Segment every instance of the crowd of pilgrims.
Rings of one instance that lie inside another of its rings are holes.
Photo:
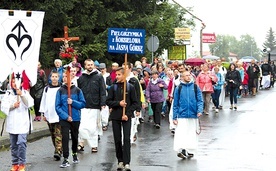
[[[131,120],[130,143],[135,143],[138,137],[138,125],[142,123],[147,122],[154,125],[154,129],[160,129],[162,118],[168,117],[170,122],[168,129],[174,135],[176,126],[173,122],[173,108],[174,89],[182,82],[180,74],[188,71],[191,76],[191,81],[197,85],[202,93],[203,102],[203,114],[208,115],[211,113],[217,114],[223,109],[238,110],[238,99],[248,96],[255,96],[260,89],[268,90],[274,87],[274,83],[276,70],[274,62],[265,60],[261,63],[252,60],[249,64],[238,60],[227,65],[224,58],[207,62],[197,66],[187,65],[183,62],[175,61],[164,61],[159,58],[155,58],[152,64],[147,62],[147,58],[142,57],[141,60],[131,63],[127,63],[122,65],[127,82],[127,86],[126,91],[131,92],[133,86],[136,92],[132,94],[136,96],[131,103],[138,99],[137,107],[133,109],[133,114],[129,115]],[[78,99],[84,99],[79,101],[79,109],[84,108],[88,111],[82,110],[81,118],[76,118],[81,121],[81,125],[75,125],[76,128],[80,127],[80,137],[77,137],[71,132],[72,139],[76,139],[77,144],[73,144],[75,149],[83,152],[85,143],[81,138],[87,139],[87,144],[92,147],[91,152],[97,152],[98,143],[94,141],[92,135],[86,135],[81,129],[85,128],[90,129],[89,121],[85,126],[85,121],[97,120],[96,127],[101,129],[98,133],[97,138],[97,142],[104,131],[108,130],[111,121],[115,117],[111,115],[113,103],[111,97],[116,98],[108,93],[117,91],[119,84],[117,84],[120,74],[118,75],[119,64],[115,62],[109,67],[104,63],[90,60],[83,66],[74,59],[70,64],[62,65],[61,59],[56,59],[54,62],[55,67],[47,77],[39,62],[37,74],[37,83],[30,88],[30,94],[34,100],[35,121],[47,120],[51,133],[59,131],[58,135],[52,135],[53,144],[55,147],[54,159],[60,160],[62,151],[61,140],[60,136],[68,136],[60,132],[60,130],[53,125],[48,118],[49,116],[41,117],[46,113],[45,105],[49,105],[44,97],[50,89],[57,88],[54,93],[65,93],[61,90],[57,91],[62,84],[65,84],[67,75],[63,73],[67,67],[70,67],[71,84],[79,88],[84,92],[79,93],[78,89],[74,90],[78,93]],[[96,72],[97,77],[93,77],[91,86],[103,87],[103,92],[98,93],[100,100],[89,94],[90,90],[86,87],[87,81],[83,75],[85,73],[89,79],[89,74]],[[120,147],[122,143],[116,144],[116,137],[115,139],[116,155],[118,159],[118,168],[129,168],[130,159],[121,159]],[[69,163],[67,160],[69,153],[67,144],[67,153],[61,167],[68,167]],[[73,162],[78,162],[77,155],[73,149]],[[98,117],[91,117],[85,118],[90,111]],[[228,95],[230,104],[225,104],[225,99]],[[53,113],[58,112],[57,103],[55,110],[53,106]],[[68,100],[68,105],[75,102]],[[125,104],[119,105],[121,106],[132,107]],[[68,121],[76,119],[72,116]],[[68,139],[68,137],[61,138],[64,145],[63,139]],[[94,103],[93,99],[101,102]],[[59,120],[63,117],[59,113]],[[132,85],[129,91],[128,84]],[[55,99],[61,102],[62,99]],[[58,122],[58,118],[53,123]],[[125,152],[130,149],[124,149]],[[94,105],[98,103],[102,105]],[[55,84],[53,87],[53,80]]]
[[[154,62],[150,64],[146,58],[142,56],[141,60],[134,63],[130,63],[130,77],[134,77],[139,80],[140,87],[139,92],[141,103],[141,113],[138,120],[139,123],[143,123],[146,118],[148,122],[154,122],[156,128],[159,129],[161,125],[160,118],[170,114],[170,121],[171,123],[172,114],[171,105],[173,98],[174,89],[180,84],[180,73],[186,71],[190,71],[192,77],[192,81],[196,83],[200,88],[203,94],[204,105],[204,109],[203,113],[207,115],[213,110],[216,114],[228,104],[224,104],[225,97],[230,96],[230,110],[237,110],[237,99],[250,95],[255,96],[259,90],[263,89],[267,90],[274,86],[276,70],[274,61],[268,62],[266,59],[260,63],[254,60],[248,63],[244,62],[238,60],[227,65],[224,58],[218,60],[208,61],[203,64],[195,66],[187,65],[183,62],[175,61],[164,61],[159,58],[154,58]],[[111,68],[107,67],[105,63],[99,63],[98,61],[94,61],[94,66],[103,77],[106,85],[104,86],[108,89],[116,79],[116,69],[121,66],[116,62],[112,63]],[[67,66],[71,66],[71,77],[73,84],[77,85],[77,80],[81,75],[84,69],[79,62],[75,60],[69,64],[62,66],[62,62],[58,59],[54,61],[55,67],[54,69],[60,73],[59,82],[62,82],[62,75],[63,71]],[[104,121],[102,126],[104,131],[107,130],[108,124],[107,120],[108,116],[104,116]],[[155,84],[163,84],[163,88],[154,89]],[[170,128],[171,132],[174,133],[174,125],[170,123]],[[40,113],[36,112],[37,116],[35,120],[40,121]],[[136,140],[136,134],[134,134],[134,140]],[[216,77],[214,80],[212,76]],[[209,109],[210,106],[212,110]]]

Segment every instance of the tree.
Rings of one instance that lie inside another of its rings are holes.
[[[251,36],[247,34],[245,35],[241,35],[240,40],[237,40],[236,37],[229,35],[217,35],[216,40],[217,38],[216,43],[211,44],[210,43],[209,48],[212,54],[221,57],[228,57],[230,52],[234,53],[238,55],[238,57],[248,56],[252,56],[258,58],[259,58],[260,54],[260,50],[257,47],[257,45],[254,38]]]
[[[264,45],[262,45],[264,49],[266,49],[270,48],[271,51],[275,49],[276,45],[275,34],[271,27],[270,26],[269,32],[268,30],[266,37],[266,41],[262,44]],[[268,55],[266,53],[268,52],[261,51],[263,52],[262,55],[264,57]]]
[[[188,27],[192,27],[195,25],[193,19],[185,19],[186,12],[182,10],[178,7],[167,2],[168,1],[163,1],[157,5],[155,0],[123,0],[119,1],[109,0],[86,1],[72,0],[67,1],[59,0],[52,1],[48,0],[41,1],[33,0],[24,1],[18,0],[1,2],[0,8],[5,9],[17,9],[28,10],[45,11],[40,54],[40,59],[43,66],[47,67],[51,67],[55,58],[59,58],[59,48],[62,43],[54,43],[53,38],[63,36],[63,26],[69,26],[69,36],[80,36],[80,42],[74,42],[74,46],[79,48],[82,55],[78,60],[81,62],[88,58],[108,63],[115,60],[120,63],[123,61],[123,55],[119,54],[111,54],[107,53],[107,36],[108,28],[114,27],[119,28],[127,28],[146,29],[146,41],[153,34],[159,37],[160,43],[159,49],[154,55],[159,55],[166,49],[174,44],[174,28],[183,26]],[[141,56],[135,55],[129,55],[132,62],[139,60]],[[149,57],[150,53],[146,51],[145,56]]]

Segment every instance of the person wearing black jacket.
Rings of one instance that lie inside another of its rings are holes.
[[[248,86],[249,88],[249,92],[252,92],[252,95],[255,96],[256,94],[258,82],[259,72],[260,74],[260,69],[258,65],[256,63],[255,65],[255,60],[253,59],[247,70],[247,73],[249,77],[249,82]]]
[[[86,59],[84,63],[86,70],[82,74],[77,81],[79,87],[83,92],[86,102],[85,108],[81,110],[81,115],[82,115],[80,127],[79,129],[80,137],[78,149],[82,152],[84,147],[83,144],[85,139],[91,148],[91,152],[95,153],[98,149],[97,150],[98,144],[98,135],[102,129],[100,119],[100,110],[105,108],[106,104],[105,105],[106,97],[106,89],[103,76],[101,74],[98,70],[94,68],[94,62],[90,59]]]
[[[263,64],[261,65],[262,77],[261,85],[263,89],[269,89],[270,87],[270,79],[272,72],[272,70],[270,64],[269,65],[267,59],[265,59]]]
[[[236,65],[232,63],[231,65],[230,63],[229,69],[226,75],[225,81],[227,81],[228,89],[229,87],[230,97],[230,105],[231,103],[230,109],[232,110],[234,107],[234,110],[237,110],[237,98],[239,86],[241,85],[241,78],[240,74],[238,70],[236,70]],[[234,104],[233,106],[233,102],[234,100]]]
[[[116,152],[116,156],[118,161],[118,165],[117,170],[130,170],[130,154],[131,156],[130,149],[131,145],[130,141],[131,127],[131,118],[134,117],[134,111],[137,109],[138,101],[135,89],[133,85],[129,83],[126,84],[126,101],[123,100],[124,80],[124,72],[125,72],[123,68],[118,68],[116,72],[116,77],[117,81],[112,85],[108,91],[108,95],[106,103],[112,110],[110,117],[112,124],[114,139]],[[123,107],[125,107],[125,115],[123,115]],[[122,141],[122,131],[123,133],[123,144]],[[123,131],[121,130],[123,126]]]

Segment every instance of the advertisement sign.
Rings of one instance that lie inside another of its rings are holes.
[[[216,37],[215,33],[202,33],[202,42],[205,43],[215,43],[216,41]]]
[[[117,28],[109,28],[108,31],[108,52],[112,53],[116,53],[135,54],[144,54],[145,46],[145,30],[143,29],[137,29]]]
[[[175,39],[178,40],[190,40],[191,35],[190,34],[190,28],[175,28]]]
[[[168,50],[168,56],[169,60],[185,60],[186,58],[186,45],[181,45],[183,46],[171,46]]]

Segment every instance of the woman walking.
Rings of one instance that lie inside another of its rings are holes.
[[[151,106],[153,111],[153,115],[155,126],[158,130],[160,127],[160,120],[162,107],[163,103],[165,100],[163,93],[163,89],[167,89],[167,86],[163,79],[159,78],[158,77],[158,71],[155,71],[155,69],[152,73],[152,78],[148,85],[146,89],[146,96],[148,103],[151,103]]]
[[[215,66],[217,67],[214,67],[214,73],[218,79],[217,83],[213,86],[214,88],[214,93],[211,94],[213,103],[214,103],[215,108],[215,112],[218,113],[219,111],[219,99],[221,92],[222,87],[224,84],[224,79],[221,73],[219,73],[219,67]]]
[[[211,95],[214,91],[213,87],[213,83],[211,82],[217,82],[217,78],[216,75],[212,74],[207,63],[205,63],[202,68],[202,70],[199,74],[196,79],[196,83],[200,88],[202,92],[204,104],[204,114],[208,115],[209,113],[209,108],[211,97]]]
[[[231,63],[229,67],[229,70],[226,75],[226,79],[225,79],[227,82],[230,95],[230,105],[231,103],[230,109],[232,110],[234,107],[234,110],[237,110],[237,96],[239,87],[241,84],[241,77],[239,71],[236,70],[236,68],[235,64]],[[233,103],[234,101],[234,105]]]

